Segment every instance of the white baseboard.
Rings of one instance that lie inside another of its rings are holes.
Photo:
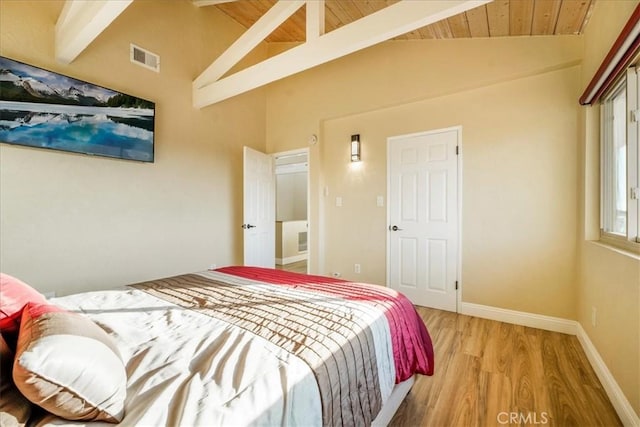
[[[458,307],[460,314],[462,314],[541,329],[573,335],[577,337],[591,365],[603,386],[609,398],[624,426],[631,427],[640,427],[640,419],[619,386],[580,323],[576,321],[494,307],[471,303],[461,302]]]
[[[577,335],[578,329],[578,322],[571,320],[548,316],[517,311],[500,308],[465,302],[461,302],[459,306],[459,312],[462,314],[520,325],[546,330],[568,334]]]
[[[633,427],[640,427],[640,417],[636,414],[634,410],[601,357],[582,326],[578,323],[578,330],[577,337],[581,344],[589,361],[605,390],[624,426]]]
[[[296,262],[304,260],[308,258],[308,254],[304,252],[304,254],[297,255],[283,258],[276,258],[274,262],[278,265],[285,265]]]

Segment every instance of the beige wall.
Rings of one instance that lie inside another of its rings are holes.
[[[191,82],[243,29],[213,8],[197,8],[185,0],[136,1],[69,66],[58,64],[53,57],[54,26],[62,6],[62,1],[4,1],[0,3],[0,53],[5,56],[154,101],[156,105],[156,159],[153,165],[11,146],[0,144],[0,263],[2,271],[24,279],[43,292],[55,291],[61,294],[114,286],[169,275],[206,269],[212,262],[219,265],[241,262],[241,165],[243,144],[264,150],[265,116],[264,89],[200,110],[191,107]],[[157,74],[129,62],[129,46],[132,42],[161,55],[161,72]],[[253,55],[253,61],[267,54],[263,45]]]
[[[306,172],[288,173],[276,174],[276,221],[287,221],[306,220],[307,216],[308,181],[307,179],[308,173]]]
[[[307,250],[299,251],[299,245],[300,233],[307,232],[307,221],[276,221],[276,257],[277,263],[286,264],[298,261],[301,259],[306,259]]]
[[[329,191],[326,207],[326,271],[340,271],[348,278],[383,284],[386,280],[386,208],[376,208],[376,195],[386,195],[386,139],[391,136],[461,125],[463,146],[462,301],[568,318],[574,318],[575,233],[576,227],[576,116],[575,97],[580,67],[565,69],[401,106],[325,122],[323,137],[326,142],[324,156],[323,169]],[[350,133],[360,133],[363,146],[363,164],[350,165],[347,152]],[[363,264],[361,277],[353,274],[353,263]],[[334,195],[342,195],[344,207],[334,207]],[[512,94],[518,94],[518,107],[514,106]]]
[[[376,195],[386,196],[386,137],[459,125],[463,125],[463,204],[462,257],[463,301],[575,319],[575,248],[577,224],[576,169],[579,63],[582,44],[578,37],[530,38],[424,41],[405,43],[388,42],[270,85],[267,98],[267,144],[271,152],[303,147],[310,133],[320,133],[320,142],[311,148],[312,212],[312,269],[319,273],[341,272],[343,277],[384,284],[386,280],[386,209],[376,207]],[[360,170],[351,170],[347,155],[349,135],[360,132],[363,143],[363,161]],[[343,197],[343,208],[334,207],[337,195]],[[362,274],[353,274],[355,262],[361,264]],[[328,186],[329,197],[321,196]]]
[[[592,242],[598,237],[599,218],[599,107],[582,107],[581,111],[582,139],[580,146],[579,166],[580,224],[578,247],[579,263],[577,302],[578,319],[610,370],[637,414],[640,414],[640,260]],[[592,16],[584,36],[585,54],[582,72],[582,88],[586,87],[593,75],[637,5],[638,1],[617,1],[613,2],[596,2]],[[591,313],[594,306],[597,310],[597,327],[592,326]]]

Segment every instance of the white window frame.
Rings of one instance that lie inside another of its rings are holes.
[[[633,252],[640,253],[640,156],[639,142],[640,136],[640,74],[635,67],[630,67],[621,81],[614,85],[612,89],[602,98],[601,107],[601,154],[600,241]],[[613,148],[612,100],[622,87],[626,85],[626,199],[627,203],[626,234],[622,235],[607,231],[607,227],[611,224],[611,205],[614,199],[610,193],[611,185],[611,180],[615,180],[610,159]]]

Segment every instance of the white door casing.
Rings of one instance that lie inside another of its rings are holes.
[[[242,226],[244,235],[244,265],[275,268],[275,179],[273,157],[245,146],[243,154],[243,222]]]
[[[387,245],[388,253],[387,280],[388,286],[405,294],[414,304],[452,311],[457,311],[458,294],[457,290],[459,254],[459,238],[458,161],[457,148],[460,143],[461,127],[388,138],[388,211],[389,227]]]

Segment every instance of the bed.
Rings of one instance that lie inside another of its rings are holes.
[[[35,411],[38,426],[84,425],[163,426],[262,425],[386,425],[410,388],[416,374],[431,375],[433,371],[433,348],[426,327],[408,299],[389,288],[328,278],[254,267],[228,267],[214,270],[139,283],[118,290],[90,292],[52,299],[47,302],[67,312],[81,313],[108,334],[122,363],[126,378],[123,390],[110,392],[110,398],[117,394],[123,404],[116,417],[103,421],[69,420],[56,415]],[[21,325],[16,359],[26,359],[28,344],[20,344],[25,326]],[[42,356],[41,364],[53,359],[50,352]],[[29,372],[20,381],[27,382]],[[65,351],[74,345],[67,343]]]

